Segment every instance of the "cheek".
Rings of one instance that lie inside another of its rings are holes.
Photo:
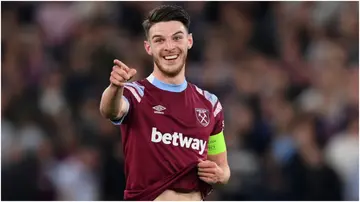
[[[152,55],[157,56],[159,56],[161,51],[161,47],[155,46],[153,47],[152,48]]]
[[[182,48],[182,52],[185,54],[187,54],[188,50],[188,46],[183,46]]]
[[[184,43],[183,42],[181,46],[183,51],[186,52],[190,47],[190,46],[187,42],[186,40]]]

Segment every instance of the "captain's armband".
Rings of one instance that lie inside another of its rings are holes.
[[[208,155],[215,155],[226,151],[226,146],[225,139],[223,133],[224,132],[221,132],[215,135],[210,136],[208,144]]]

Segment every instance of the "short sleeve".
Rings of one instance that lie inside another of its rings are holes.
[[[215,121],[215,123],[213,131],[211,134],[211,135],[215,135],[218,134],[224,130],[224,114],[222,106],[219,100],[217,100],[217,104],[216,102],[213,112],[214,117]]]
[[[123,117],[122,117],[118,120],[111,120],[111,122],[115,125],[120,125],[127,122],[130,116],[132,116],[133,111],[136,109],[136,105],[141,102],[141,100],[144,95],[144,87],[139,84],[136,82],[132,82],[130,83],[126,83],[124,87],[123,95],[123,99],[128,103],[128,108],[127,113],[125,113]]]
[[[129,113],[131,104],[130,103],[129,99],[124,95],[125,93],[124,93],[122,97],[128,105],[128,107],[127,111],[120,119],[116,120],[109,120],[115,125],[121,125],[121,124],[124,120],[128,113]],[[125,90],[123,91],[125,92]]]

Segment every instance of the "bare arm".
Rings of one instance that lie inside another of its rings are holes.
[[[208,155],[208,160],[215,162],[222,170],[223,171],[219,181],[218,183],[223,184],[227,184],[229,180],[230,176],[230,170],[227,159],[227,153],[226,151],[219,154],[213,155]]]
[[[111,120],[117,120],[121,118],[126,114],[129,107],[127,102],[122,98],[123,92],[124,87],[118,87],[111,84],[105,89],[105,90],[102,95],[101,101],[100,104],[100,112],[102,116]]]
[[[203,161],[201,159],[198,165],[198,172],[200,179],[210,184],[227,184],[229,180],[230,176],[230,169],[228,164],[226,146],[225,139],[222,132],[218,133],[218,134],[210,136],[208,146],[208,153],[207,160]],[[220,127],[224,128],[222,123]]]

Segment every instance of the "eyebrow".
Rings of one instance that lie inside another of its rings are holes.
[[[178,31],[171,36],[173,36],[179,34],[184,34],[184,32],[182,31]],[[155,35],[151,38],[153,39],[157,37],[164,37],[161,35]]]

